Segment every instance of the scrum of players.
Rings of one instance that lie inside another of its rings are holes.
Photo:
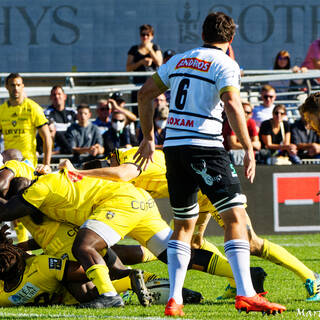
[[[169,294],[168,283],[155,274],[137,269],[131,269],[126,266],[158,259],[163,263],[167,262],[167,244],[173,231],[162,218],[154,199],[169,197],[165,175],[166,171],[163,152],[157,149],[153,161],[144,172],[132,159],[138,148],[115,150],[106,160],[85,164],[84,170],[76,170],[68,159],[61,163],[59,172],[40,175],[29,162],[22,158],[21,153],[13,148],[2,152],[3,163],[0,169],[0,221],[11,221],[18,219],[28,230],[33,237],[27,241],[14,245],[8,237],[8,226],[3,226],[0,232],[0,273],[1,285],[0,306],[65,304],[76,305],[81,308],[98,308],[123,307],[125,303],[123,292],[131,291],[135,293],[141,305],[148,306],[158,303],[166,303]],[[200,212],[195,233],[192,239],[192,252],[189,268],[210,274],[226,277],[229,283],[225,291],[218,299],[234,298],[236,293],[232,271],[227,260],[217,247],[204,238],[204,232],[211,215],[222,228],[223,223],[218,213],[205,196],[199,192],[198,197]],[[317,289],[318,275],[303,264],[285,249],[256,235],[248,218],[248,227],[250,239],[251,254],[281,265],[299,276],[306,285],[308,301],[318,301],[319,295]],[[259,293],[264,294],[263,284],[266,274],[262,268],[251,268],[251,275],[255,289]],[[200,303],[203,299],[201,293],[184,288],[183,293],[184,303]],[[117,245],[126,235],[138,241],[139,245]],[[43,254],[34,256],[27,253],[41,247]]]

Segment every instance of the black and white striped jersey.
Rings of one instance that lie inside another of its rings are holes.
[[[170,110],[166,128],[166,138],[164,146],[190,145],[214,147],[223,147],[222,126],[222,119],[223,103],[220,99],[221,94],[227,91],[235,90],[240,91],[240,69],[237,63],[227,55],[220,48],[203,45],[205,46],[196,48],[174,56],[165,64],[161,66],[153,78],[161,89],[166,87],[171,89]]]

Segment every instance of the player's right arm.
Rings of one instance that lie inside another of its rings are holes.
[[[141,129],[143,133],[143,139],[140,144],[138,150],[134,156],[136,163],[140,165],[143,170],[146,170],[147,166],[150,161],[153,162],[153,155],[155,150],[154,125],[153,123],[154,109],[152,105],[152,100],[158,96],[162,93],[167,89],[163,83],[161,87],[155,79],[159,79],[161,81],[160,77],[156,75],[156,76],[149,78],[143,86],[138,93],[138,106]]]
[[[64,160],[59,166],[59,168],[66,168],[70,171],[76,172],[84,176],[99,178],[108,180],[123,181],[129,181],[139,176],[141,171],[138,166],[132,163],[125,163],[118,166],[112,167],[108,167],[100,168],[85,170],[78,170],[74,168],[69,160]]]

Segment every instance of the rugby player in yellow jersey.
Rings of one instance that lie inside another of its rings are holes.
[[[62,283],[66,284],[74,282],[85,284],[88,280],[82,267],[76,262],[66,260],[62,260],[54,257],[45,255],[35,256],[30,255],[12,244],[12,240],[6,238],[6,232],[9,226],[3,226],[0,231],[0,307],[28,305],[46,305],[59,302],[60,295],[63,293],[65,289]],[[90,299],[91,293],[88,291],[85,299]],[[75,299],[73,303],[78,303]]]
[[[1,152],[2,162],[0,165],[0,196],[4,197],[9,187],[9,184],[13,176],[7,176],[8,172],[5,170],[1,170],[3,168],[3,164],[8,161],[12,160],[23,161],[23,156],[20,150],[12,148],[13,149],[7,149]],[[12,222],[12,224],[16,232],[18,242],[22,242],[27,241],[28,237],[28,233],[27,230],[24,226],[21,221],[16,220]],[[27,160],[24,161],[32,166],[34,166]],[[41,170],[43,169],[38,168]]]
[[[24,90],[24,85],[22,77],[17,73],[10,73],[4,82],[10,98],[1,105],[0,130],[3,136],[5,149],[15,148],[21,151],[25,159],[29,159],[35,167],[37,166],[36,143],[37,130],[43,142],[43,150],[44,154],[43,159],[43,164],[39,165],[39,171],[46,173],[51,172],[50,164],[52,149],[52,141],[49,130],[48,121],[45,116],[42,108],[34,101],[26,97]],[[15,222],[18,239],[20,241],[24,241],[27,236],[27,232],[21,223]]]
[[[129,181],[146,190],[155,198],[161,198],[168,197],[168,190],[165,177],[166,171],[164,155],[161,150],[155,150],[153,157],[153,162],[150,162],[146,170],[142,171],[135,163],[133,156],[139,147],[135,147],[130,149],[118,149],[110,155],[110,168],[107,167],[87,170],[76,170],[68,159],[60,164],[60,167],[65,167],[82,175],[106,179],[120,180]],[[247,214],[247,227],[249,232],[250,248],[250,253],[261,258],[282,266],[295,273],[303,282],[306,288],[308,296],[307,301],[320,301],[320,282],[319,275],[311,270],[284,248],[266,239],[260,238],[254,231],[249,217]],[[226,260],[214,245],[204,242],[203,237],[208,221],[208,216],[211,214],[219,225],[223,228],[223,222],[219,215],[206,196],[199,192],[198,197],[200,210],[199,215],[198,227],[196,227],[196,235],[193,236],[193,247],[197,247],[214,252],[218,256],[213,258],[209,265],[212,265],[209,269],[219,268],[212,271],[219,274],[219,269],[226,270],[231,269]],[[114,249],[122,261],[126,264],[125,256],[131,253],[131,264],[142,262],[133,258],[139,258],[139,256],[132,246],[129,251],[120,252],[120,247],[115,246]],[[235,297],[236,289],[232,286],[228,285],[223,295],[218,298],[222,299]],[[320,93],[319,95],[319,111],[320,109]],[[250,276],[254,277],[253,269]],[[255,287],[258,285],[254,283]]]
[[[41,107],[34,101],[26,97],[24,90],[24,85],[22,77],[17,73],[12,73],[5,79],[5,84],[9,94],[9,100],[0,106],[1,110],[0,125],[4,140],[5,149],[15,148],[21,151],[25,159],[29,159],[36,168],[37,163],[36,150],[36,134],[38,130],[43,142],[44,157],[42,170],[46,172],[50,172],[50,165],[52,146],[52,142],[49,131],[48,122]]]
[[[26,216],[19,219],[27,228],[33,237],[26,243],[22,243],[20,247],[26,250],[34,250],[40,247],[44,250],[45,254],[56,257],[71,260],[76,260],[73,256],[71,251],[74,240],[78,230],[77,226],[67,223],[63,223],[55,221],[44,216],[43,221],[40,225],[36,224],[30,216]],[[118,257],[110,249],[104,258],[112,270],[113,279],[120,279],[113,282],[117,292],[121,292],[130,289],[136,293],[141,304],[145,306],[151,303],[152,299],[144,283],[144,273],[140,270],[136,269],[131,270],[123,266]],[[8,196],[8,189],[12,187],[12,182],[15,177],[23,177],[33,181],[36,177],[36,173],[30,162],[24,161],[8,160],[0,169],[0,191],[4,191],[1,196]],[[8,153],[10,153],[11,159],[14,154],[17,159],[17,150],[6,151],[4,159],[8,159]],[[77,287],[72,293],[77,293]],[[145,277],[151,276],[146,272]]]

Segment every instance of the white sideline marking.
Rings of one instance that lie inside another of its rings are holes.
[[[292,200],[292,199],[290,200],[288,199],[284,201],[284,204],[287,205],[310,205],[314,204],[314,201],[311,199],[300,199]]]
[[[108,318],[113,319],[123,319],[138,320],[142,319],[151,320],[166,320],[169,318],[165,317],[150,317],[142,316],[144,317],[134,316],[111,316],[103,315],[99,316],[91,315],[69,314],[68,315],[62,314],[39,314],[21,313],[17,314],[13,313],[8,313],[4,312],[4,313],[0,315],[3,316],[17,318],[21,319],[22,318],[28,318],[32,317],[37,318],[56,318],[60,319],[65,318],[82,318],[89,319],[87,318],[94,319],[104,319]],[[193,319],[183,318],[185,320],[191,320]],[[180,318],[175,318],[178,319]]]
[[[281,246],[288,247],[319,247],[320,245],[320,243],[288,243],[281,243],[281,241],[273,240],[269,240]],[[223,247],[224,245],[224,243],[215,243],[215,245]]]

